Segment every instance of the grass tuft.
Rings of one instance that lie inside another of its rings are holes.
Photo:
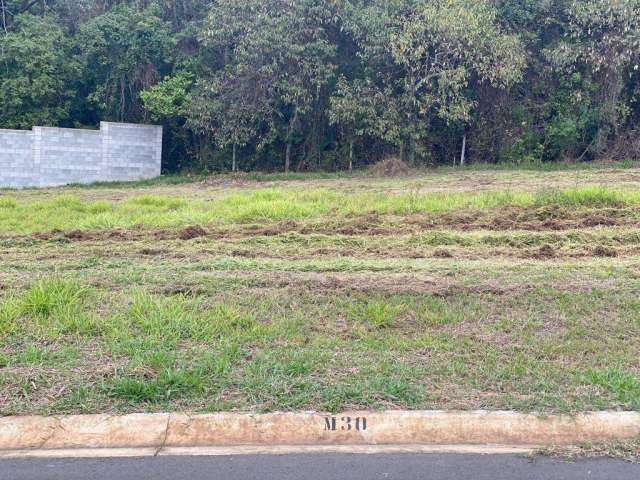
[[[3,196],[1,197],[0,198],[0,209],[15,209],[17,206],[17,201],[12,197]]]
[[[399,308],[382,300],[373,300],[363,303],[355,303],[347,306],[347,310],[348,318],[353,321],[363,323],[367,323],[377,329],[384,329],[393,326],[399,314]]]
[[[111,397],[125,400],[131,404],[165,402],[203,391],[203,383],[199,373],[191,371],[165,369],[156,377],[151,379],[136,377],[116,377],[111,384],[105,387],[106,393]]]
[[[36,317],[47,318],[54,314],[80,308],[87,294],[87,289],[75,282],[55,278],[53,279],[40,280],[27,291],[23,299],[22,304],[23,313],[29,315]]]
[[[633,410],[640,410],[640,378],[628,372],[617,369],[609,369],[607,370],[593,370],[589,371],[586,377],[587,383],[600,387],[615,398],[623,407]]]

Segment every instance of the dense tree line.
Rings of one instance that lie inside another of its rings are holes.
[[[165,127],[165,169],[249,170],[254,169],[344,169],[373,162],[394,154],[415,165],[472,162],[531,162],[640,157],[640,0],[0,0],[0,128],[29,128],[33,125],[94,126],[101,120],[162,123]]]

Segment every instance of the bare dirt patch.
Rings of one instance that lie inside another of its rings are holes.
[[[449,297],[468,293],[502,295],[513,293],[521,294],[532,288],[527,285],[500,285],[490,282],[469,286],[457,282],[446,276],[438,276],[419,274],[392,274],[384,275],[362,274],[331,274],[286,272],[270,273],[237,272],[235,275],[252,281],[255,289],[294,291],[298,294],[303,291],[318,295],[336,296],[336,294],[347,295],[357,293],[366,294],[387,295],[406,294],[431,295],[441,297]]]
[[[447,259],[454,258],[453,254],[448,250],[444,249],[436,249],[432,255],[436,258],[443,258]]]
[[[611,258],[619,256],[618,255],[617,251],[615,249],[607,247],[601,245],[596,247],[595,247],[593,251],[593,255],[599,257],[607,257]]]
[[[206,236],[216,239],[228,239],[261,236],[274,236],[286,233],[340,235],[394,236],[402,234],[414,234],[441,229],[456,231],[561,231],[603,227],[640,227],[640,208],[617,209],[613,208],[603,209],[532,208],[512,207],[487,211],[465,210],[442,214],[422,213],[405,215],[372,213],[364,215],[327,216],[308,220],[289,220],[259,223],[238,223],[212,227],[208,231],[198,225],[188,226],[179,231],[160,229],[138,229],[80,230],[40,232],[28,235],[2,235],[0,240],[23,241],[68,241],[75,242],[110,241],[171,240],[175,239],[188,240]]]
[[[189,226],[184,229],[177,235],[180,240],[189,240],[205,236],[209,233],[205,229],[200,226],[196,225],[194,226]]]
[[[530,256],[534,258],[543,259],[549,259],[557,257],[556,250],[550,245],[547,244],[542,246]]]
[[[252,183],[249,178],[249,174],[245,172],[236,172],[227,174],[213,175],[208,177],[200,183],[202,185],[208,187],[212,186],[221,187],[244,187],[250,183]]]
[[[361,216],[346,216],[338,219],[324,218],[319,221],[307,222],[290,220],[262,225],[258,224],[238,224],[226,227],[219,227],[211,232],[214,237],[274,236],[286,233],[297,233],[302,234],[394,236],[400,234],[412,234],[441,229],[457,231],[475,231],[479,230],[498,231],[560,231],[607,226],[640,226],[640,210],[622,212],[612,209],[596,213],[592,210],[579,210],[563,212],[560,218],[545,218],[544,214],[535,209],[514,208],[488,212],[472,211],[463,211],[439,215],[435,214],[387,215],[373,213]]]

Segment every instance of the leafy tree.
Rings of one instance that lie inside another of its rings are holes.
[[[140,92],[140,97],[151,121],[163,123],[164,129],[164,151],[169,160],[164,167],[170,171],[179,171],[182,167],[186,167],[188,163],[188,157],[193,155],[194,144],[196,140],[186,125],[194,80],[193,74],[186,72],[180,72],[175,75],[167,77],[162,81],[146,90]]]
[[[150,112],[151,118],[155,120],[174,119],[186,118],[191,95],[190,91],[193,83],[193,75],[186,72],[180,72],[174,76],[166,78],[162,81],[148,89],[140,93],[145,109]]]
[[[515,36],[502,33],[497,24],[497,11],[488,2],[473,0],[436,0],[419,4],[403,24],[402,28],[390,36],[390,47],[394,60],[402,69],[403,74],[400,82],[406,114],[414,122],[428,122],[430,118],[436,117],[448,123],[467,122],[471,119],[471,111],[475,104],[471,87],[473,82],[477,84],[485,82],[499,88],[506,88],[520,80],[525,61],[519,40]],[[412,141],[422,139],[421,128],[414,127]]]
[[[398,135],[397,126],[399,122],[399,113],[395,108],[392,92],[388,91],[382,91],[369,81],[357,79],[349,83],[343,75],[338,81],[335,91],[331,98],[329,117],[331,123],[340,127],[343,137],[347,140],[349,147],[349,171],[353,170],[354,150],[354,143],[368,136],[379,138],[392,143],[398,143]]]
[[[226,73],[234,77],[223,82],[239,92],[248,91],[252,85],[262,84],[267,95],[264,101],[277,116],[272,124],[276,126],[284,125],[283,141],[286,145],[284,165],[285,172],[290,171],[291,153],[294,136],[300,127],[301,120],[308,113],[324,86],[331,80],[334,70],[332,59],[335,54],[335,48],[329,41],[323,26],[331,16],[326,3],[319,0],[247,0],[240,2],[233,0],[216,0],[208,18],[203,35],[203,43],[217,49],[225,67],[230,67]]]
[[[50,18],[40,18],[27,13],[15,18],[11,31],[3,35],[0,52],[0,127],[29,129],[35,125],[47,125],[54,126],[68,124],[72,121],[70,117],[76,95],[77,80],[82,74],[81,67],[73,53],[70,40],[65,36],[63,30]]]
[[[195,129],[211,136],[220,148],[225,149],[231,145],[232,151],[232,171],[237,171],[237,149],[245,146],[251,141],[255,141],[261,131],[268,122],[272,115],[271,107],[268,102],[269,96],[264,84],[260,82],[252,82],[247,78],[235,73],[232,68],[228,68],[218,75],[208,81],[201,81],[190,105],[189,124]]]
[[[175,41],[170,34],[168,25],[157,16],[157,12],[152,8],[141,11],[137,11],[130,7],[121,5],[83,25],[78,35],[78,45],[81,50],[87,73],[85,79],[88,89],[88,101],[95,109],[99,118],[106,118],[122,121],[139,121],[142,117],[142,110],[139,97],[141,91],[157,83],[170,66],[172,51]]]
[[[622,159],[625,153],[640,119],[640,0],[294,0],[0,0],[0,126],[27,128],[34,124],[95,125],[102,119],[161,122],[165,128],[165,170],[206,167],[220,170],[230,155],[232,168],[290,169],[295,158],[298,169],[330,167],[374,161],[395,150],[411,162],[445,163],[458,154],[462,145],[469,145],[469,157],[477,161],[553,161],[561,159],[591,160],[612,153]]]
[[[620,98],[624,85],[626,72],[627,79],[634,70],[638,70],[640,62],[640,0],[574,0],[567,6],[566,37],[548,54],[553,63],[562,70],[584,69],[593,77],[600,87],[597,91],[597,99],[600,109],[599,129],[595,142],[596,152],[602,152],[606,149],[611,133],[618,134],[621,107]]]

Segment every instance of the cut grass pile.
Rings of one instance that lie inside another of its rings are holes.
[[[358,178],[328,187],[300,189],[295,183],[221,192],[203,185],[196,193],[188,183],[168,197],[160,186],[148,185],[135,195],[88,201],[75,189],[15,192],[0,198],[0,414],[125,412],[178,410],[223,411],[321,410],[418,408],[507,409],[559,412],[607,409],[640,410],[640,240],[637,227],[640,198],[635,190],[593,186],[534,191],[443,193],[410,190],[415,179],[394,180],[386,192],[357,191]],[[491,180],[500,183],[508,173],[497,173]],[[190,225],[199,225],[188,235],[181,229]],[[410,193],[397,192],[403,181]]]

